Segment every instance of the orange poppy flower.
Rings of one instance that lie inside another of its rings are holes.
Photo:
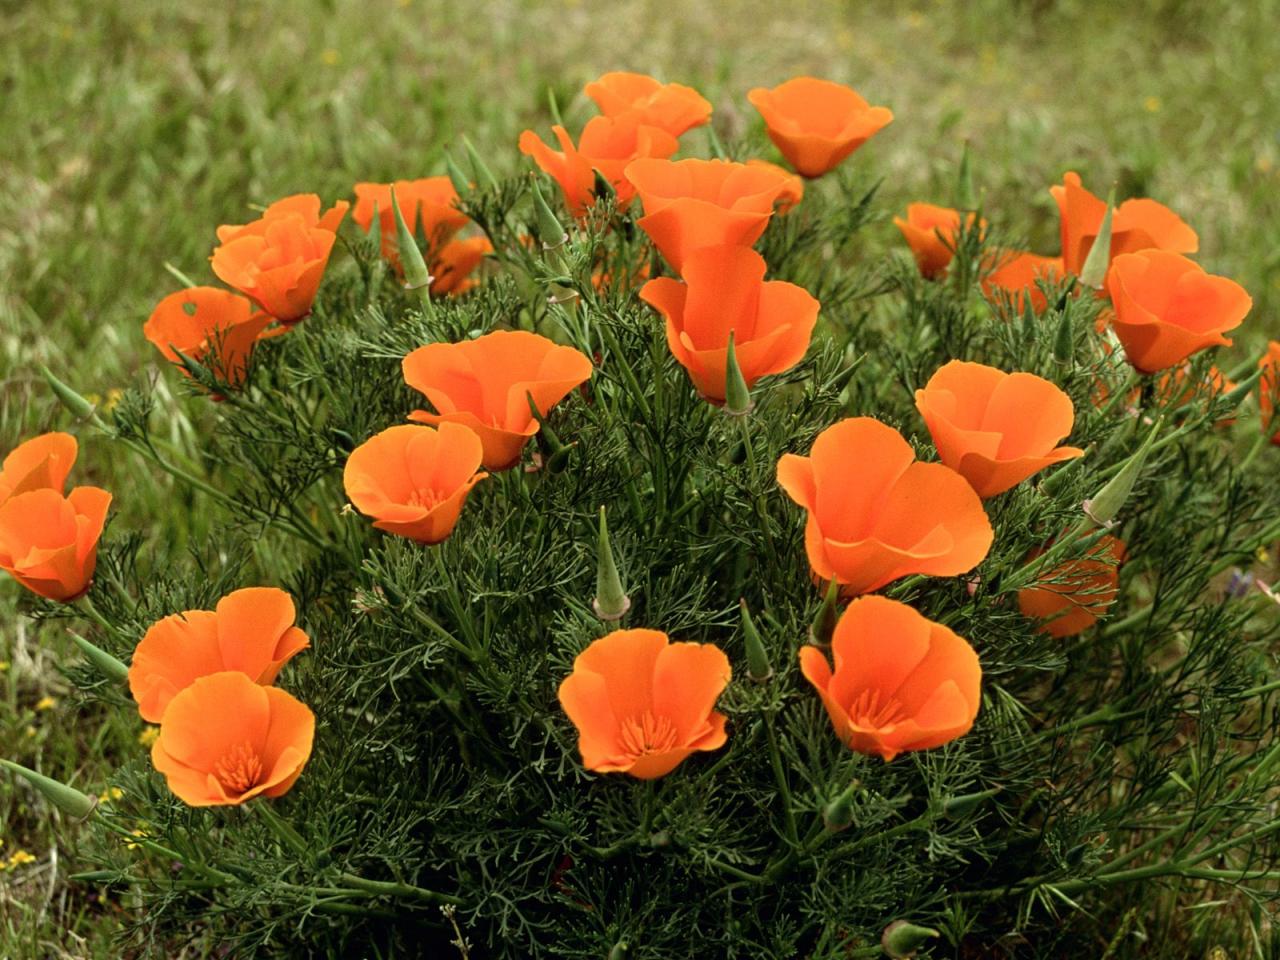
[[[922,275],[931,279],[943,276],[952,259],[955,251],[955,238],[961,223],[960,211],[925,203],[913,203],[908,205],[906,218],[895,217],[894,222],[899,228],[911,249]],[[970,213],[965,220],[971,227],[974,222],[975,215]],[[984,220],[979,228],[986,228]]]
[[[713,644],[671,643],[665,633],[644,629],[628,629],[612,632],[590,644],[575,660],[573,671],[559,686],[559,702],[578,732],[583,766],[598,773],[623,772],[645,780],[665,776],[694,752],[719,749],[726,742],[726,716],[712,709],[731,678],[731,666],[725,654]]]
[[[262,233],[242,233],[215,249],[211,258],[212,270],[220,280],[254,300],[270,315],[283,323],[295,323],[305,318],[310,312],[336,238],[333,231],[307,225],[303,217],[297,214],[289,214],[265,222]]]
[[[764,119],[769,137],[796,171],[806,177],[815,178],[829,172],[893,119],[893,113],[885,107],[873,107],[851,88],[834,82],[807,77],[797,77],[771,89],[755,88],[748,93],[748,99]]]
[[[1280,409],[1280,341],[1271,340],[1268,345],[1267,352],[1259,361],[1259,365],[1264,371],[1259,381],[1259,403],[1264,431],[1271,433],[1271,443],[1280,445],[1280,426],[1277,422],[1277,409]]]
[[[294,624],[296,613],[292,598],[283,590],[267,587],[238,589],[219,600],[214,611],[191,610],[165,617],[151,626],[135,649],[128,672],[129,687],[144,721],[159,724],[172,698],[199,678],[224,671],[239,671],[258,684],[272,685],[285,663],[310,645],[307,635]]]
[[[97,546],[112,497],[106,490],[86,486],[74,488],[66,497],[55,488],[32,489],[10,496],[0,507],[0,567],[26,588],[48,599],[68,602],[82,595],[90,585],[96,565]]]
[[[859,753],[878,755],[889,762],[902,752],[937,747],[969,732],[980,708],[982,670],[976,653],[969,643],[947,627],[931,621],[906,604],[877,596],[866,596],[852,602],[838,620],[832,638],[834,672],[824,652],[810,644],[798,651],[802,673],[818,692],[840,741]]]
[[[676,271],[681,271],[686,256],[697,249],[714,246],[752,246],[762,235],[774,211],[774,204],[786,187],[786,173],[723,160],[687,159],[683,160],[643,159],[631,163],[624,172],[641,200],[646,215],[636,222]]]
[[[1184,256],[1159,250],[1146,250],[1131,254],[1122,254],[1113,260],[1105,284],[1114,309],[1112,326],[1131,364],[1142,373],[1152,373],[1172,367],[1197,352],[1212,346],[1232,344],[1223,334],[1239,325],[1252,307],[1251,298],[1241,286],[1228,278],[1212,275]]]
[[[416,349],[405,357],[401,366],[406,384],[425,395],[437,412],[415,410],[409,419],[425,424],[459,423],[476,432],[483,446],[483,464],[487,470],[505,470],[515,465],[528,441],[540,428],[528,404],[530,394],[542,415],[592,375],[591,359],[571,347],[561,346],[544,337],[526,331],[497,331],[459,343],[432,343]]]
[[[35,490],[48,489],[61,494],[78,453],[78,443],[72,435],[60,432],[50,432],[30,439],[20,444],[6,456],[0,469],[0,505],[13,496]]]
[[[746,165],[754,169],[762,169],[777,173],[785,178],[784,185],[775,202],[775,206],[777,214],[786,214],[802,201],[804,193],[804,182],[802,177],[789,171],[782,167],[764,160],[752,158],[745,161]]]
[[[759,254],[747,247],[722,246],[699,249],[687,256],[683,268],[684,282],[665,277],[649,280],[640,291],[640,297],[664,315],[668,345],[678,362],[684,366],[698,391],[710,402],[720,404],[725,400],[728,335],[733,331],[735,355],[748,388],[763,376],[784,372],[799,363],[807,351],[819,311],[819,302],[800,286],[780,281],[763,281],[767,266]]]
[[[1006,491],[1045,467],[1083,455],[1083,449],[1056,445],[1071,432],[1075,415],[1070,398],[1052,382],[1026,372],[1008,373],[983,364],[954,360],[937,369],[924,388],[915,392],[915,402],[929,430],[942,463],[961,474],[983,499]]]
[[[251,300],[220,288],[197,286],[170,294],[160,302],[144,325],[144,334],[171,363],[180,364],[179,352],[210,367],[219,378],[230,384],[238,384],[243,380],[250,355],[258,339],[272,322],[272,317],[255,309]]]
[[[216,230],[216,236],[220,243],[226,243],[241,236],[254,235],[265,235],[266,224],[272,220],[294,214],[301,216],[308,227],[322,229],[336,233],[350,205],[346,200],[337,201],[329,210],[321,214],[321,198],[316,194],[295,194],[277,201],[268,206],[258,220],[242,225],[221,225]]]
[[[982,278],[982,290],[987,297],[993,299],[997,290],[1003,290],[1013,297],[1015,307],[1020,311],[1024,309],[1025,297],[1030,296],[1032,309],[1039,314],[1047,308],[1047,298],[1038,286],[1041,281],[1050,284],[1059,282],[1066,273],[1062,257],[1047,257],[1028,252],[1002,251],[994,259],[994,268]]]
[[[375,208],[379,218],[382,254],[390,262],[399,266],[397,230],[391,199],[392,186],[406,224],[415,235],[421,235],[427,242],[428,262],[435,260],[439,252],[458,231],[471,222],[457,206],[458,195],[448,176],[435,176],[414,180],[398,180],[393,183],[357,183],[354,187],[356,202],[352,215],[359,227],[367,233],[371,226]]]
[[[1198,250],[1198,238],[1195,232],[1170,209],[1151,199],[1139,198],[1124,201],[1113,211],[1110,259],[1125,253],[1154,248],[1178,253],[1192,253]],[[1084,188],[1077,173],[1069,172],[1064,175],[1064,185],[1051,187],[1050,191],[1059,208],[1062,257],[1066,271],[1079,275],[1105,216],[1106,203]]]
[[[1039,627],[1040,632],[1059,638],[1074,636],[1092,626],[1114,601],[1118,592],[1118,567],[1125,560],[1126,549],[1123,542],[1109,535],[1103,535],[1090,549],[1086,557],[1067,561],[1044,575],[1038,585],[1018,590],[1018,606],[1024,616],[1043,621]],[[1043,551],[1034,551],[1029,559],[1038,555]]]
[[[472,486],[489,475],[477,471],[483,454],[480,440],[473,431],[457,423],[442,422],[437,428],[409,425],[394,426],[380,432],[351,452],[344,470],[344,488],[351,503],[360,513],[374,518],[375,528],[422,543],[435,544],[445,540],[455,527]]]
[[[821,581],[837,580],[845,597],[870,592],[911,573],[950,577],[970,571],[985,558],[993,539],[992,528],[978,496],[965,479],[945,465],[916,461],[912,447],[895,429],[868,417],[842,419],[819,434],[808,457],[786,454],[777,463],[777,478],[786,493],[808,512],[805,534],[806,551],[814,576]]]
[[[482,235],[468,238],[452,240],[441,248],[430,266],[431,281],[429,289],[433,296],[458,296],[475,287],[478,281],[471,275],[487,255],[494,250],[489,240]]]
[[[559,184],[570,212],[580,218],[594,201],[594,188],[596,171],[615,190],[619,207],[625,207],[634,195],[634,188],[624,176],[625,169],[634,160],[642,158],[667,158],[679,148],[676,138],[661,128],[645,124],[639,114],[627,113],[612,117],[595,117],[586,123],[576,147],[563,126],[554,126],[553,131],[561,147],[560,151],[551,150],[532,129],[524,131],[519,138],[519,150],[530,157]]]
[[[310,708],[279,688],[261,686],[239,671],[227,671],[199,678],[172,698],[161,723],[159,735],[152,747],[152,761],[157,771],[164,775],[170,790],[190,807],[238,805],[259,795],[272,798],[282,796],[292,787],[311,755],[316,721]]]
[[[635,113],[643,124],[659,128],[674,137],[678,137],[689,130],[707,123],[713,110],[711,104],[692,88],[676,83],[664,84],[647,75],[624,72],[610,72],[585,85],[584,91],[597,105],[604,117],[613,117],[628,113]]]

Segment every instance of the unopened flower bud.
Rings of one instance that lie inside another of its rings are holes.
[[[822,647],[829,647],[838,617],[838,605],[839,589],[837,581],[833,578],[828,585],[824,600],[810,628],[809,635],[810,643]]]
[[[91,664],[107,679],[122,683],[126,681],[128,676],[128,667],[121,661],[78,635],[72,634],[73,641]]]
[[[535,179],[531,184],[531,189],[538,234],[544,250],[550,250],[558,248],[568,241],[568,235],[546,201]]]
[[[468,138],[463,136],[463,143],[475,175],[477,184],[484,189],[497,189],[499,184],[497,179]]]
[[[853,822],[853,810],[854,800],[857,794],[862,788],[860,781],[854,780],[835,799],[831,801],[823,808],[822,815],[824,826],[828,831],[833,833],[842,831],[848,828]]]
[[[977,201],[972,172],[969,145],[969,141],[965,139],[958,173],[956,191],[956,208],[962,211],[973,211],[977,209]]]
[[[757,683],[765,683],[772,677],[773,671],[762,640],[750,614],[745,600],[740,601],[740,610],[745,649],[748,666],[748,677]]]
[[[1128,500],[1136,481],[1142,470],[1156,437],[1162,425],[1158,422],[1136,453],[1132,455],[1115,476],[1111,478],[1097,495],[1082,505],[1087,516],[1096,525],[1102,527],[1109,526]]]
[[[25,779],[58,809],[72,817],[79,819],[87,818],[94,810],[98,802],[96,798],[87,795],[74,788],[61,783],[18,764],[7,760],[0,760],[0,766]]]
[[[1055,337],[1053,349],[1054,359],[1060,364],[1064,365],[1069,364],[1074,355],[1074,326],[1072,312],[1069,303],[1063,310]]]
[[[726,385],[724,411],[734,416],[744,416],[750,413],[754,405],[737,359],[733,333],[732,329],[729,333],[726,360]]]
[[[939,937],[940,933],[936,930],[919,926],[903,920],[895,920],[886,927],[882,935],[881,945],[887,955],[895,960],[907,960],[916,956],[919,949],[926,945],[927,941]]]
[[[599,618],[606,621],[615,621],[621,619],[631,607],[631,601],[623,589],[610,543],[605,512],[605,508],[600,506],[599,519],[596,595],[592,604],[594,611]]]
[[[398,255],[405,280],[405,288],[409,290],[428,290],[431,279],[426,263],[414,237],[404,218],[393,186],[390,192],[396,226]]]
[[[950,797],[943,801],[943,815],[949,819],[958,820],[967,817],[987,800],[1001,792],[1003,788],[998,786],[986,790],[964,795]]]
[[[1079,277],[1083,285],[1095,290],[1102,288],[1110,263],[1110,252],[1112,237],[1112,224],[1114,205],[1114,188],[1108,198],[1106,211],[1093,244],[1081,270]]]
[[[90,418],[94,416],[94,406],[80,394],[54,376],[46,366],[41,365],[39,369],[59,400],[76,418],[81,420]]]
[[[463,171],[450,154],[446,153],[446,168],[448,176],[455,190],[459,197],[465,196],[471,189],[471,184]]]

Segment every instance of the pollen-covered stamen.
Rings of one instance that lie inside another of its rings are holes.
[[[258,783],[263,771],[262,761],[255,750],[247,743],[242,743],[233,748],[214,765],[213,774],[229,793],[244,793]]]
[[[410,506],[421,507],[428,510],[433,509],[441,503],[443,499],[439,493],[434,490],[415,490],[409,496],[406,504]]]
[[[901,720],[904,712],[902,705],[895,699],[891,697],[882,698],[880,689],[866,689],[851,704],[848,713],[855,727],[866,730],[878,730],[895,724]]]
[[[619,737],[620,744],[629,755],[637,756],[668,751],[675,747],[677,739],[677,731],[671,720],[664,716],[655,717],[650,711],[645,711],[642,715],[630,717],[622,722]]]

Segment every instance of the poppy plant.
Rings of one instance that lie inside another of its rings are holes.
[[[1080,448],[1056,445],[1071,432],[1075,416],[1071,399],[1052,382],[1026,372],[1008,373],[983,364],[954,360],[937,370],[923,389],[915,391],[915,402],[928,428],[942,463],[961,474],[982,498],[992,497],[1009,489],[1045,467],[1084,455]]]
[[[261,233],[242,233],[216,248],[211,257],[212,270],[220,280],[254,300],[270,315],[285,324],[296,323],[309,315],[336,238],[334,232],[315,226],[309,226],[302,216],[292,213],[265,222]]]
[[[1088,551],[1085,557],[1068,561],[1042,576],[1036,585],[1018,590],[1018,606],[1024,616],[1041,621],[1039,631],[1058,639],[1073,636],[1093,626],[1115,600],[1118,592],[1118,569],[1126,554],[1125,544],[1113,536],[1103,535]],[[1030,559],[1040,555],[1038,550]]]
[[[885,107],[869,105],[866,100],[849,87],[831,81],[799,76],[771,89],[755,88],[748,93],[748,99],[764,119],[768,135],[794,169],[804,177],[815,178],[829,172],[893,119],[893,113]]]
[[[0,505],[13,496],[35,490],[48,489],[61,494],[78,453],[78,445],[74,436],[61,432],[51,432],[34,437],[18,445],[6,456],[0,469]]]
[[[359,512],[374,519],[375,528],[425,544],[436,544],[447,538],[454,529],[471,488],[488,475],[477,471],[483,454],[480,440],[473,431],[459,424],[444,422],[437,428],[412,425],[393,426],[373,436],[351,452],[344,470],[344,486],[348,499]]]
[[[916,461],[912,447],[896,430],[869,417],[842,419],[819,434],[808,457],[785,454],[777,464],[777,480],[787,494],[808,512],[805,530],[806,551],[815,579],[840,583],[845,597],[872,592],[901,577],[913,574],[951,576],[969,572],[985,558],[993,539],[992,528],[979,498],[965,479],[945,465]]]
[[[925,203],[913,203],[908,205],[906,218],[895,217],[894,221],[910,247],[922,276],[931,279],[939,278],[945,273],[955,253],[956,235],[960,228],[962,219],[959,211],[953,209]],[[966,221],[971,227],[974,222],[975,215],[969,214]]]
[[[1061,257],[1047,257],[1028,252],[1003,251],[994,256],[992,269],[982,279],[982,290],[988,298],[994,299],[996,291],[1003,291],[1012,297],[1015,309],[1022,311],[1026,302],[1024,298],[1029,297],[1032,309],[1039,314],[1047,308],[1047,298],[1040,288],[1041,283],[1051,285],[1059,282],[1065,276],[1066,271]]]
[[[643,124],[659,128],[674,137],[678,137],[689,130],[707,123],[712,111],[712,105],[693,88],[675,83],[664,84],[652,77],[642,74],[618,71],[606,73],[596,80],[585,84],[584,93],[594,101],[604,116],[613,117],[629,113],[635,114]]]
[[[1259,381],[1259,404],[1264,432],[1271,433],[1270,442],[1280,446],[1280,424],[1277,424],[1277,409],[1280,409],[1280,341],[1272,340],[1268,343],[1267,351],[1259,361],[1258,365],[1263,371]]]
[[[831,645],[835,669],[817,646],[806,645],[798,652],[802,674],[817,690],[839,739],[853,750],[892,761],[899,753],[937,747],[969,732],[980,708],[981,665],[972,645],[944,625],[929,620],[908,605],[878,596],[865,596],[850,603],[834,628]]]
[[[257,341],[273,321],[272,317],[254,308],[254,304],[246,298],[216,287],[196,286],[173,293],[161,300],[144,325],[143,333],[168,361],[181,366],[180,353],[211,368],[219,379],[234,385],[243,381],[250,355]]]
[[[159,724],[171,699],[199,678],[224,671],[240,671],[257,684],[272,685],[284,664],[311,645],[306,634],[294,624],[296,613],[292,598],[279,588],[255,587],[236,590],[219,600],[215,610],[191,610],[167,616],[151,626],[135,649],[128,672],[129,686],[143,720]]]
[[[77,598],[88,589],[95,571],[97,548],[112,497],[107,491],[94,487],[83,486],[72,489],[65,497],[59,488],[38,488],[10,496],[0,507],[0,567],[26,588],[39,595],[59,602],[68,602]]]
[[[1150,374],[1173,367],[1197,352],[1212,346],[1232,344],[1223,334],[1240,325],[1253,303],[1244,288],[1228,278],[1212,275],[1185,256],[1158,250],[1146,250],[1115,257],[1107,275],[1106,288],[1114,309],[1112,327],[1125,350],[1127,360],[1140,372]]]
[[[806,354],[819,311],[819,302],[800,286],[782,281],[764,281],[766,265],[762,257],[752,249],[733,245],[702,248],[688,255],[683,267],[683,282],[663,277],[647,281],[639,295],[664,317],[668,345],[703,397],[715,404],[724,403],[729,335],[733,332],[735,356],[748,389],[763,376],[780,373],[796,365]]]
[[[192,807],[238,805],[259,795],[272,798],[284,795],[296,782],[312,752],[316,718],[309,708],[285,691],[257,684],[241,671],[226,671],[199,678],[174,696],[166,710],[150,755],[156,770],[165,776],[169,789],[185,803]]]
[[[436,411],[415,410],[409,419],[425,424],[458,423],[474,431],[483,445],[483,465],[488,470],[505,470],[515,465],[529,439],[537,433],[540,425],[530,407],[530,397],[542,416],[574,389],[589,379],[593,370],[590,359],[574,348],[561,346],[544,337],[525,331],[495,331],[470,341],[428,344],[411,352],[402,361],[403,377],[409,386],[425,395]]]
[[[665,633],[646,629],[623,629],[593,641],[575,660],[572,673],[559,685],[559,702],[579,733],[579,747],[584,767],[599,773],[623,772],[640,779],[654,779],[670,772],[694,752],[719,749],[726,741],[726,717],[712,708],[732,677],[731,665],[722,650],[711,644],[671,642]]]
[[[675,270],[679,273],[689,252],[713,246],[752,246],[762,235],[774,211],[776,201],[786,188],[788,175],[776,168],[771,170],[723,160],[687,159],[683,160],[643,159],[631,163],[624,173],[641,200],[645,215],[636,222]]]
[[[471,220],[457,207],[458,195],[448,176],[435,176],[413,180],[399,180],[392,183],[357,183],[354,187],[356,202],[352,215],[358,226],[367,233],[371,227],[375,210],[378,216],[383,257],[399,267],[397,229],[391,198],[393,186],[397,203],[411,233],[422,236],[427,243],[427,262],[435,262],[447,242]]]
[[[220,243],[226,243],[241,236],[265,234],[266,224],[272,220],[295,214],[302,217],[306,226],[336,232],[351,204],[345,200],[338,201],[327,211],[321,213],[322,202],[318,194],[296,194],[276,201],[266,208],[259,219],[243,225],[223,225],[216,228],[216,236]]]

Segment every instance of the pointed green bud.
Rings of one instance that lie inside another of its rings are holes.
[[[405,288],[409,290],[428,290],[431,278],[426,264],[412,232],[405,221],[393,186],[391,190],[391,203],[395,219],[397,234],[397,246],[399,257],[405,280]]]
[[[958,175],[955,196],[957,209],[963,211],[973,211],[977,209],[977,199],[973,180],[969,144],[969,140],[964,140]]]
[[[997,786],[986,790],[964,795],[949,797],[943,801],[943,814],[946,818],[954,820],[964,819],[971,814],[987,800],[1001,792],[1003,787]]]
[[[750,413],[754,406],[750,393],[737,360],[734,330],[729,333],[726,361],[726,385],[724,411],[733,416],[744,416]]]
[[[61,811],[74,818],[83,820],[93,812],[97,804],[97,799],[9,760],[0,760],[0,766],[25,779],[51,803]]]
[[[1262,376],[1267,372],[1267,368],[1259,367],[1245,379],[1239,382],[1228,392],[1222,395],[1219,402],[1223,405],[1223,413],[1234,412],[1253,390]]]
[[[927,941],[941,936],[939,931],[919,926],[903,920],[896,920],[888,925],[883,932],[881,944],[886,954],[894,960],[908,960],[917,956],[918,950],[927,945]]]
[[[618,621],[625,615],[631,606],[631,601],[623,589],[611,547],[606,520],[605,507],[601,506],[599,512],[599,521],[596,595],[592,602],[593,610],[600,619],[607,621]]]
[[[94,406],[82,396],[66,384],[54,376],[46,366],[39,365],[40,371],[61,403],[71,412],[76,419],[82,420],[94,417]]]
[[[551,116],[555,125],[560,126],[564,126],[564,122],[559,107],[553,87],[548,86],[547,90],[548,106]]]
[[[208,368],[202,363],[193,357],[176,348],[171,348],[178,358],[177,365],[181,366],[197,383],[205,383],[213,378]]]
[[[1071,307],[1069,303],[1063,310],[1059,324],[1056,332],[1053,349],[1054,358],[1059,364],[1066,365],[1070,363],[1074,355],[1074,326]],[[1031,297],[1027,297],[1028,302]]]
[[[615,944],[611,949],[608,955],[608,960],[624,960],[630,954],[629,945],[624,941]]]
[[[381,216],[376,198],[373,202],[373,209],[369,227],[365,234],[366,240],[375,241],[380,247],[381,237]]]
[[[1095,497],[1084,502],[1083,509],[1091,521],[1100,527],[1109,527],[1128,499],[1144,466],[1152,446],[1162,426],[1162,422],[1157,422],[1137,452],[1132,455],[1115,476],[1110,479]]]
[[[445,158],[447,174],[455,190],[459,197],[464,196],[470,192],[472,185],[464,172],[450,153],[446,153]]]
[[[830,645],[831,639],[838,617],[839,584],[833,578],[828,585],[824,600],[810,628],[809,635],[809,643],[825,648]]]
[[[558,248],[568,241],[568,235],[543,196],[536,179],[530,181],[538,234],[544,250],[550,250]]]
[[[773,671],[762,640],[750,614],[745,599],[740,599],[740,608],[743,636],[748,668],[748,677],[757,683],[765,683],[772,677]]]
[[[861,782],[855,779],[834,799],[823,808],[822,815],[824,825],[827,831],[834,833],[847,829],[853,823],[853,813],[854,799],[862,789]]]
[[[127,681],[128,673],[128,668],[124,663],[80,636],[71,634],[73,641],[91,664],[107,679],[122,683]]]
[[[1095,290],[1102,288],[1110,262],[1110,252],[1112,237],[1112,224],[1114,204],[1114,188],[1108,197],[1107,208],[1096,237],[1080,273],[1080,280],[1083,285]]]
[[[469,160],[475,174],[476,182],[481,188],[495,190],[499,187],[499,182],[469,139],[464,135],[462,139]]]

